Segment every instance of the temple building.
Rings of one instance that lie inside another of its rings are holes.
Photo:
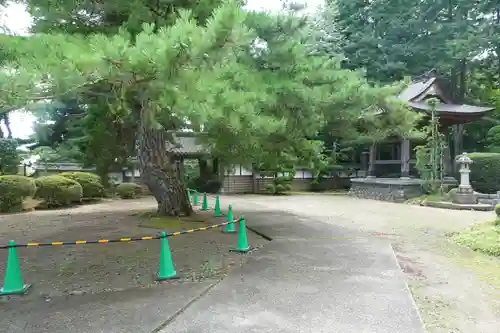
[[[364,158],[367,171],[367,177],[350,179],[352,184],[350,194],[354,196],[393,201],[402,201],[421,194],[421,181],[415,168],[415,146],[421,145],[422,142],[413,141],[407,138],[392,138],[381,143],[372,145]],[[465,124],[479,119],[495,108],[468,105],[455,103],[447,92],[445,83],[432,71],[413,80],[410,85],[396,97],[405,102],[412,109],[417,112],[431,114],[432,107],[427,101],[432,98],[436,99],[440,102],[435,106],[440,126],[440,131],[448,138],[452,126]],[[452,182],[454,162],[453,156],[462,153],[458,151],[451,153],[449,140],[443,156],[445,177]]]

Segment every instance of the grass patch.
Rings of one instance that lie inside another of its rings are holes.
[[[458,233],[454,235],[452,239],[459,244],[471,248],[472,250],[482,252],[489,255],[500,257],[500,226],[496,226],[494,222],[489,222],[487,223],[479,224]]]
[[[162,230],[173,231],[202,227],[207,225],[210,217],[204,214],[200,214],[194,213],[190,216],[173,217],[167,216],[159,216],[154,213],[148,212],[141,212],[141,213],[134,214],[142,219],[142,220],[139,224],[140,227],[150,228]]]
[[[410,240],[413,242],[422,244],[424,250],[439,256],[469,273],[470,272],[480,281],[491,287],[483,290],[487,298],[492,309],[496,312],[500,314],[500,294],[495,291],[500,290],[500,258],[480,252],[464,246],[455,241],[454,237],[458,237],[459,233],[453,233],[446,240],[440,237],[416,237],[420,240]],[[426,286],[425,280],[415,279],[410,279],[409,284],[424,321],[430,332],[438,331],[443,333],[446,328],[446,332],[451,331],[455,328],[453,321],[453,317],[457,315],[447,305],[442,303],[440,298],[434,299],[429,297],[420,290]]]

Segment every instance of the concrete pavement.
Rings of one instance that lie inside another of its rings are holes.
[[[200,283],[170,283],[143,289],[135,289],[113,292],[75,296],[63,296],[46,299],[41,298],[37,301],[27,301],[22,299],[10,300],[0,304],[0,332],[5,333],[125,333],[150,333],[163,326],[167,319],[173,316],[180,310],[196,299],[212,285],[215,281],[205,281]]]
[[[41,299],[35,302],[20,299],[0,302],[0,332],[12,333],[31,332],[71,333],[120,332],[148,333],[169,332],[223,333],[248,332],[292,333],[296,332],[383,333],[424,333],[421,322],[389,243],[346,228],[326,224],[313,219],[293,215],[282,210],[262,212],[257,210],[245,213],[249,227],[273,238],[272,242],[249,255],[245,265],[233,269],[227,277],[212,288],[213,281],[198,283],[170,283],[146,289],[137,289],[93,295],[55,297],[49,300]],[[235,211],[240,215],[245,207],[235,200]]]
[[[245,265],[232,271],[229,276],[213,288],[203,297],[173,319],[161,332],[166,333],[258,333],[306,333],[338,332],[343,333],[421,333],[425,331],[390,244],[386,241],[302,217],[281,212],[247,213],[249,226],[275,240],[251,255]]]

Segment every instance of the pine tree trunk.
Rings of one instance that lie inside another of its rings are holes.
[[[186,188],[180,179],[174,166],[171,162],[167,150],[167,136],[165,131],[154,129],[148,121],[146,111],[142,110],[140,122],[138,142],[138,153],[141,177],[143,181],[157,200],[158,206],[157,212],[159,215],[170,216],[190,215],[192,212],[192,208],[187,196]]]
[[[11,130],[9,114],[7,113],[6,112],[3,116],[4,125],[5,125],[7,132],[7,138],[11,139],[12,137],[12,130]]]

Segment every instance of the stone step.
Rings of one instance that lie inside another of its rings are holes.
[[[481,204],[487,204],[493,206],[494,206],[498,203],[498,199],[490,199],[478,198],[478,203]]]

